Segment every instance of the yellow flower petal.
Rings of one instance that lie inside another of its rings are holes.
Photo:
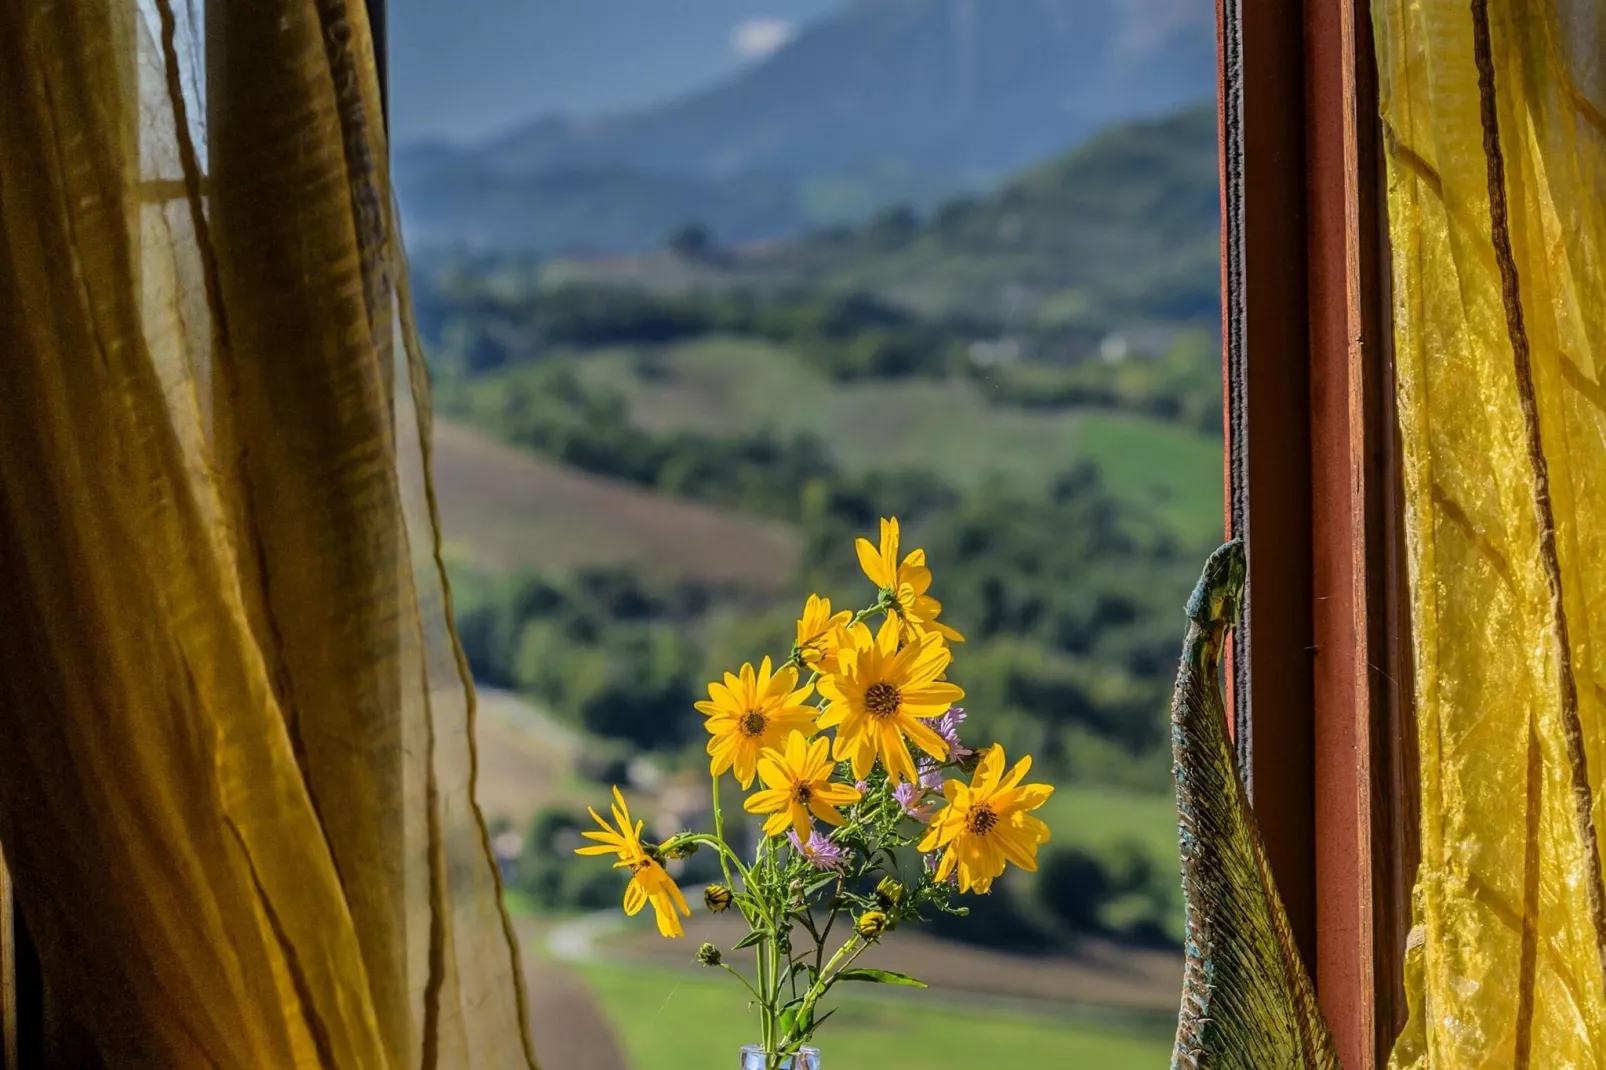
[[[788,797],[788,791],[784,787],[756,792],[744,800],[743,807],[747,812],[756,814],[772,812],[786,805]]]
[[[808,809],[812,814],[828,824],[839,827],[845,825],[848,821],[841,814],[820,795],[816,793],[811,799],[808,805]],[[798,830],[801,839],[807,839],[807,819]]]

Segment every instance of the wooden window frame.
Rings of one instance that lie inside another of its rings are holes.
[[[1223,227],[1223,353],[1228,533],[1246,539],[1250,585],[1228,677],[1236,743],[1275,875],[1346,1069],[1383,1067],[1405,1014],[1400,966],[1410,921],[1409,898],[1417,862],[1414,734],[1387,288],[1388,270],[1374,46],[1368,0],[1217,0]]]

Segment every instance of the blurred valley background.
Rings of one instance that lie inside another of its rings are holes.
[[[706,736],[692,704],[722,671],[790,649],[792,621],[811,589],[853,606],[873,598],[852,551],[883,515],[903,518],[907,545],[926,548],[946,620],[966,634],[952,676],[968,690],[966,736],[1031,753],[1058,788],[1038,874],[1012,873],[964,919],[892,941],[881,961],[931,982],[932,991],[850,1007],[822,1033],[831,1067],[944,1068],[1012,1058],[1119,1070],[1157,1065],[1167,1051],[1180,973],[1181,909],[1166,719],[1185,596],[1222,524],[1214,9],[1206,0],[461,0],[390,0],[393,165],[412,265],[413,299],[434,382],[438,482],[461,635],[482,694],[480,787],[525,945],[539,1054],[548,1070],[693,1070],[733,1060],[747,1023],[738,989],[689,965],[697,941],[732,935],[702,916],[675,945],[618,914],[620,874],[570,854],[589,805],[619,782],[661,836],[706,819]],[[708,879],[697,856],[681,881]]]

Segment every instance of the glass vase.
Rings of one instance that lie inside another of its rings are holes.
[[[777,1064],[772,1064],[766,1060],[766,1055],[761,1045],[746,1045],[741,1050],[740,1070],[820,1070],[820,1052],[817,1048],[804,1046],[796,1054],[783,1057]]]

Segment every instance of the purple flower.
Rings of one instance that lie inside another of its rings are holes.
[[[948,762],[958,762],[970,756],[971,750],[962,746],[959,736],[959,727],[966,719],[965,710],[960,707],[952,707],[933,725],[934,729],[946,742],[949,750]]]
[[[867,781],[862,779],[855,782],[855,788],[862,796],[868,792],[869,786]]]
[[[787,835],[793,847],[818,869],[827,871],[842,872],[846,866],[848,854],[846,849],[832,842],[815,830],[811,830],[807,843],[802,842],[795,831],[789,831]]]
[[[932,790],[940,787],[941,773],[934,768],[923,774],[919,783],[899,783],[892,793],[905,814],[923,822],[928,821],[936,808],[935,801],[928,798]]]

